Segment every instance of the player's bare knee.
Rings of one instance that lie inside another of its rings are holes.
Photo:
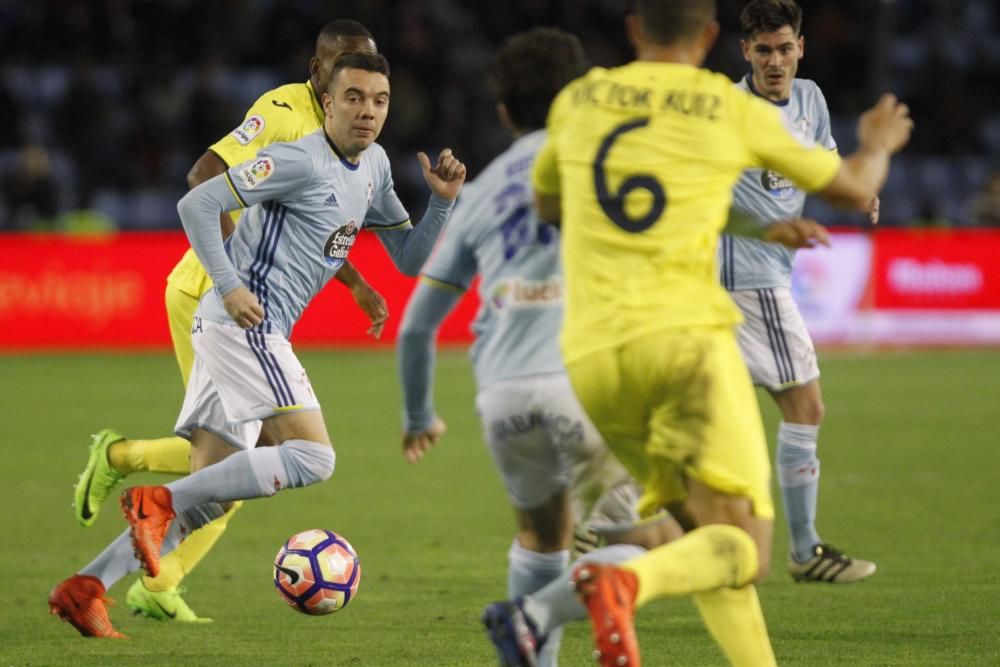
[[[194,472],[219,462],[238,451],[235,447],[217,435],[203,429],[193,429],[191,440],[190,471]]]
[[[805,402],[801,409],[801,421],[797,422],[814,425],[819,425],[822,421],[825,415],[825,406],[821,398],[815,397]]]
[[[780,409],[785,422],[796,424],[820,425],[825,415],[825,409],[820,388],[817,380],[806,384],[794,387],[784,392],[773,394],[776,402]]]

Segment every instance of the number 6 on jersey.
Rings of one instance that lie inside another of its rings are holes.
[[[638,233],[647,230],[662,216],[667,204],[667,196],[663,186],[654,176],[647,174],[634,174],[624,180],[616,193],[610,193],[604,166],[613,145],[622,134],[647,126],[651,118],[645,117],[627,122],[616,127],[605,137],[600,146],[593,166],[595,191],[602,210],[615,225],[630,233]],[[634,191],[642,189],[648,191],[651,198],[651,206],[645,214],[639,217],[631,217],[626,209],[625,202],[628,195]]]

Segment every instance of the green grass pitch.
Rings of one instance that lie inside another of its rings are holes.
[[[53,585],[85,563],[124,527],[116,507],[108,504],[93,529],[78,528],[71,514],[72,485],[84,462],[89,433],[111,425],[133,436],[152,437],[169,433],[183,394],[172,357],[165,355],[0,356],[0,413],[3,417],[3,463],[0,474],[2,604],[0,608],[0,665],[229,665],[472,666],[493,664],[495,658],[477,620],[484,604],[502,597],[513,519],[480,438],[472,403],[474,387],[464,352],[441,353],[436,397],[450,430],[445,440],[420,465],[407,466],[399,451],[399,398],[392,355],[386,351],[307,352],[301,355],[323,405],[337,453],[337,471],[330,482],[246,504],[216,549],[187,580],[187,599],[198,613],[216,618],[215,624],[187,628],[130,616],[123,600],[130,578],[110,590],[119,602],[111,617],[131,641],[84,640],[71,627],[47,615],[46,596]],[[823,469],[819,527],[826,540],[878,563],[879,571],[870,581],[843,587],[793,584],[783,569],[787,538],[779,515],[772,576],[759,590],[779,663],[789,665],[1000,665],[1000,428],[1000,351],[823,354],[824,389],[828,412],[819,443]],[[311,526],[341,531],[357,548],[364,568],[358,597],[342,612],[318,619],[297,614],[278,599],[271,582],[271,560],[284,538]],[[646,665],[724,665],[688,599],[655,602],[641,611],[637,625]],[[562,665],[590,665],[589,629],[579,623],[566,634]],[[762,400],[771,440],[778,418],[768,401]]]

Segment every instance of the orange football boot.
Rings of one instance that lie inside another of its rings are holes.
[[[120,500],[121,509],[131,528],[131,538],[136,555],[151,578],[158,576],[161,545],[175,515],[172,505],[172,493],[164,486],[129,487],[122,492]]]
[[[576,567],[572,576],[573,585],[590,616],[595,646],[594,657],[602,667],[640,667],[640,654],[633,623],[638,582],[636,575],[630,571],[612,565],[587,562]]]
[[[107,609],[114,601],[104,596],[106,591],[102,582],[97,577],[76,574],[63,581],[54,588],[48,598],[50,613],[58,616],[75,627],[84,637],[91,637],[125,639],[128,638],[113,628]]]

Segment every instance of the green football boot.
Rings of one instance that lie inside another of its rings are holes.
[[[186,589],[174,587],[161,592],[150,591],[144,586],[143,577],[139,577],[129,589],[126,596],[126,603],[133,614],[140,614],[146,617],[162,621],[171,621],[191,623],[212,623],[212,618],[199,617],[187,604],[181,595]]]
[[[113,429],[105,429],[92,436],[88,462],[75,487],[74,510],[77,519],[81,526],[88,527],[95,522],[101,505],[119,483],[125,478],[123,474],[112,468],[108,462],[107,453],[109,446],[114,443],[125,439],[123,435]]]

